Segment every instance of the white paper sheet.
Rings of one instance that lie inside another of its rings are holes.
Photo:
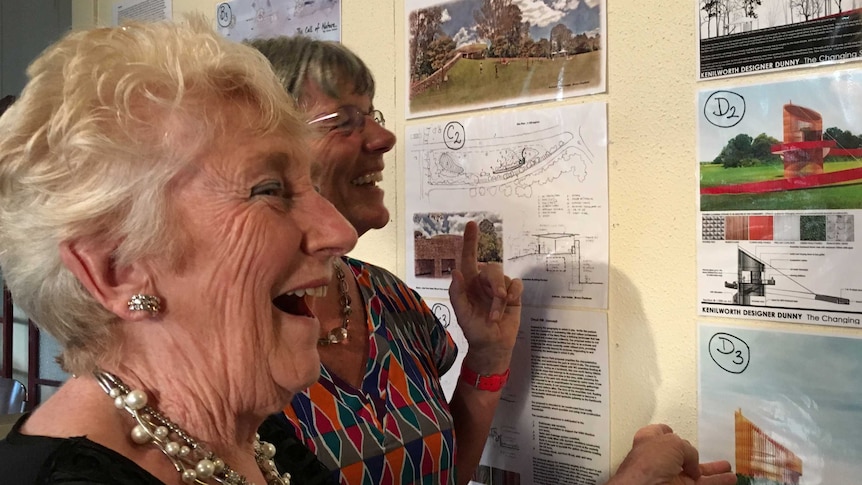
[[[715,87],[698,94],[698,170],[699,174],[698,263],[699,313],[704,315],[862,328],[862,231],[862,218],[862,191],[862,111],[857,101],[862,98],[862,72],[853,70],[765,84]]]
[[[172,18],[172,0],[125,0],[127,1],[114,2],[112,10],[112,25],[116,26],[127,20],[144,22],[164,20],[168,20]]]
[[[505,389],[494,420],[475,483],[490,485],[556,485],[561,483],[591,485],[605,483],[609,477],[609,412],[607,318],[604,312],[573,311],[524,308],[521,330],[512,363],[510,380]]]
[[[451,270],[460,266],[462,230],[469,219],[480,223],[480,259],[502,262],[507,275],[523,279],[525,305],[607,308],[608,254],[607,123],[605,103],[587,104],[454,119],[406,127],[406,240],[407,282],[425,297],[447,299]]]
[[[696,0],[696,23],[698,28],[699,80],[761,73],[859,60],[862,47],[862,11],[859,0]]]
[[[303,35],[321,40],[341,41],[341,7],[340,0],[311,0],[300,2],[289,0],[233,0],[219,3],[216,8],[216,15],[219,31],[225,37],[239,41],[247,39],[284,36]]]

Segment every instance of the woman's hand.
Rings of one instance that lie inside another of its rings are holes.
[[[482,374],[503,373],[508,367],[520,324],[521,298],[523,287],[521,279],[512,279],[505,275],[501,264],[493,263],[479,263],[477,258],[479,237],[477,224],[472,221],[465,226],[460,270],[453,270],[449,294],[457,320],[469,344],[468,356],[470,368]]]

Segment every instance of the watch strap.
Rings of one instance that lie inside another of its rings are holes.
[[[462,364],[459,380],[479,390],[494,392],[501,390],[508,381],[510,373],[510,368],[501,374],[491,374],[481,375],[474,371],[464,364]]]

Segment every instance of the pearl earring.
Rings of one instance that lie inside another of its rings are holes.
[[[142,294],[135,294],[128,300],[128,307],[130,311],[148,311],[153,317],[157,316],[161,309],[161,301],[158,296]]]

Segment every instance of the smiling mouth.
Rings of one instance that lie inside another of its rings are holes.
[[[373,173],[366,174],[351,181],[351,184],[359,186],[369,184],[373,185],[383,180],[382,172],[371,172]]]
[[[308,317],[315,317],[306,300],[306,297],[321,297],[326,295],[327,290],[327,286],[319,286],[321,287],[301,289],[290,291],[279,296],[272,300],[274,306],[283,312],[292,315]]]

